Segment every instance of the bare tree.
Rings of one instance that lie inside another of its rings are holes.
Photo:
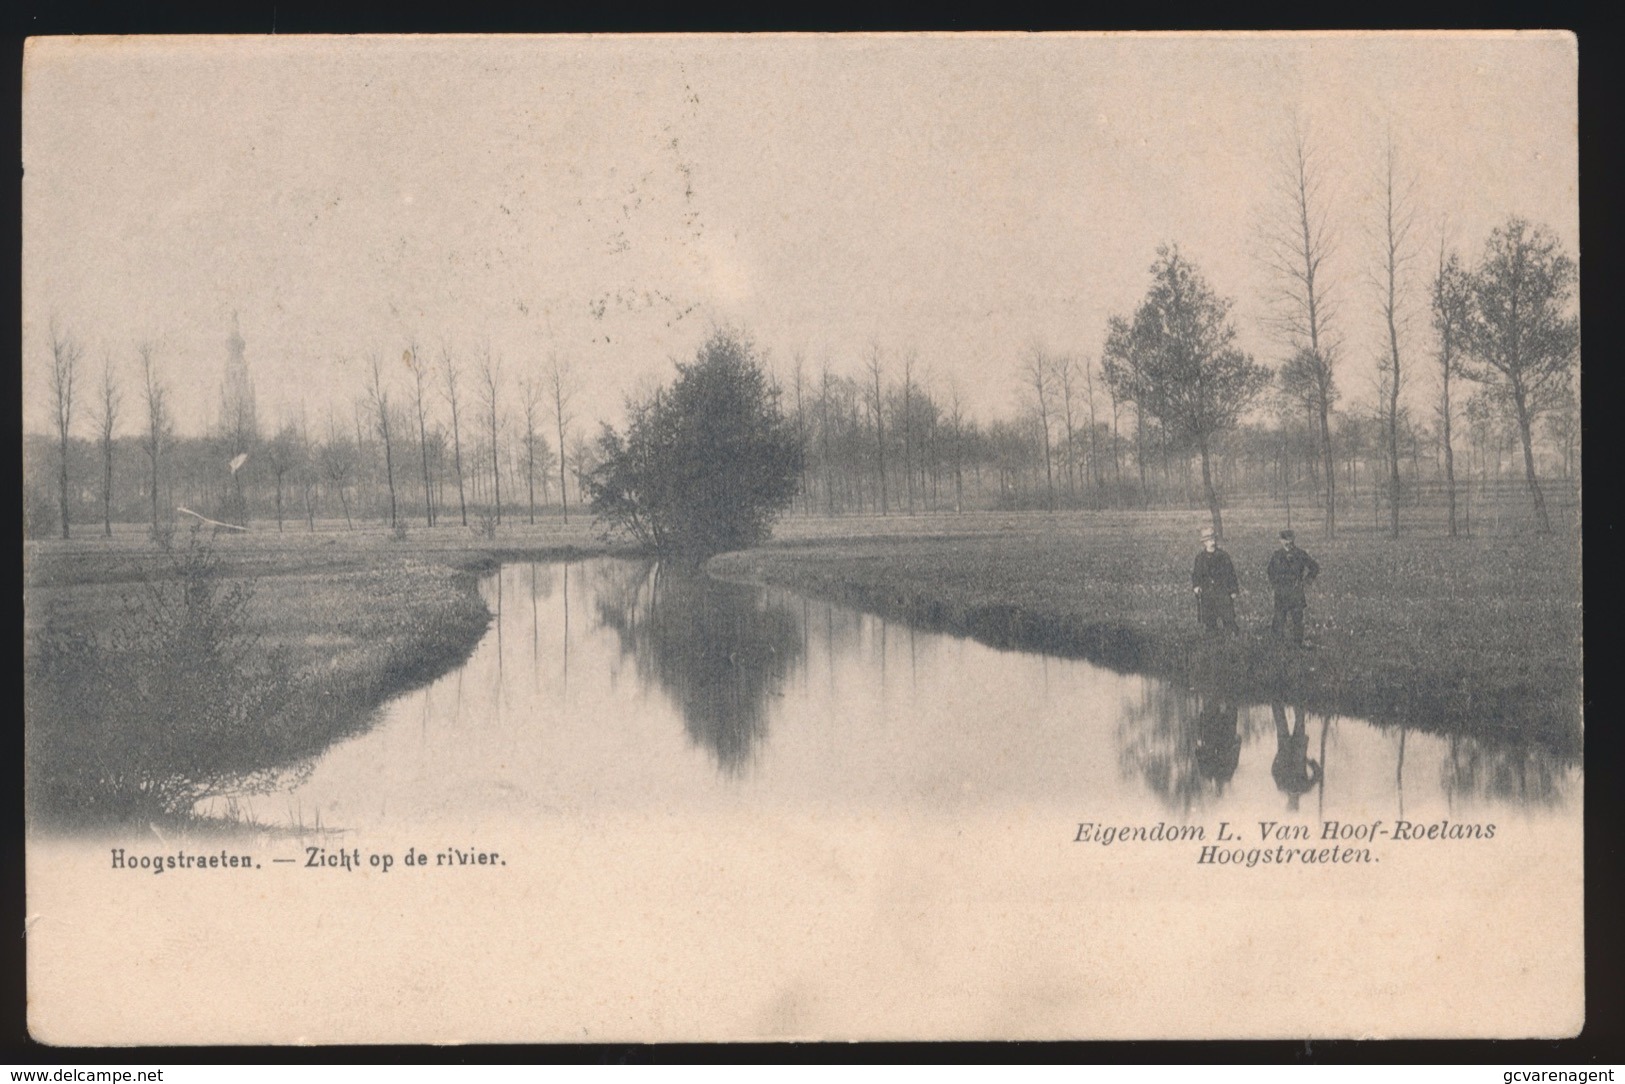
[[[1076,501],[1076,483],[1075,424],[1074,403],[1077,387],[1078,365],[1074,357],[1068,354],[1057,357],[1053,364],[1053,377],[1060,390],[1066,439],[1066,474],[1069,500]]]
[[[1455,253],[1447,253],[1444,237],[1441,232],[1438,266],[1432,286],[1431,308],[1432,324],[1437,341],[1436,357],[1440,373],[1440,399],[1438,409],[1441,428],[1440,435],[1448,505],[1448,530],[1451,537],[1458,535],[1457,496],[1451,431],[1452,421],[1451,382],[1459,369],[1461,352],[1470,311],[1471,298],[1469,277]]]
[[[492,461],[493,495],[495,507],[495,522],[500,526],[502,513],[500,481],[500,430],[499,417],[500,391],[500,359],[495,356],[487,342],[482,351],[480,372],[483,394],[483,403],[486,408]]]
[[[166,391],[157,373],[151,343],[141,343],[137,349],[142,368],[143,391],[147,420],[147,432],[142,446],[149,462],[152,529],[156,538],[160,530],[159,509],[160,475],[160,460],[165,445],[169,426]]]
[[[347,529],[353,529],[354,525],[349,506],[347,488],[356,471],[358,456],[357,445],[351,442],[347,434],[340,428],[330,406],[328,417],[328,435],[321,454],[323,474],[337,488],[346,520]]]
[[[298,436],[298,448],[299,476],[308,530],[314,533],[315,490],[316,486],[316,463],[308,433],[308,427],[304,406],[301,402],[297,432]]]
[[[1046,477],[1047,507],[1052,511],[1055,506],[1055,493],[1052,464],[1050,432],[1050,416],[1052,393],[1052,364],[1041,347],[1033,346],[1029,351],[1023,370],[1028,390],[1032,393],[1037,413]]]
[[[105,353],[99,399],[98,425],[103,465],[102,499],[104,514],[104,535],[111,538],[111,501],[113,485],[113,442],[121,396],[114,377],[111,353]]]
[[[878,343],[871,343],[868,370],[871,375],[873,383],[871,402],[876,426],[877,463],[879,480],[880,511],[883,517],[889,513],[887,498],[882,378],[882,355]]]
[[[457,480],[461,525],[466,528],[468,524],[460,432],[459,385],[460,371],[448,346],[442,346],[441,354],[444,394],[450,410],[453,440],[454,464]]]
[[[1091,362],[1083,367],[1085,382],[1085,392],[1089,416],[1089,464],[1095,480],[1095,487],[1097,491],[1104,487],[1104,477],[1098,452],[1098,438],[1094,372],[1095,364]]]
[[[525,428],[524,445],[526,460],[526,474],[528,493],[528,524],[535,524],[535,493],[536,447],[537,443],[536,422],[542,399],[542,389],[531,377],[527,376],[521,380],[521,408]]]
[[[428,433],[426,422],[425,387],[428,374],[426,362],[420,358],[417,345],[414,340],[403,354],[403,360],[412,374],[414,385],[414,406],[419,428],[419,442],[422,464],[426,526],[433,527],[435,522],[432,479],[430,470]]]
[[[563,521],[567,526],[568,520],[568,489],[566,481],[567,439],[567,427],[573,419],[569,410],[575,391],[572,369],[568,361],[562,361],[556,354],[550,357],[548,380],[554,411],[559,452],[559,472]]]
[[[298,431],[291,421],[283,424],[265,447],[268,464],[273,475],[275,487],[275,508],[278,532],[282,533],[284,525],[283,506],[283,492],[286,475],[297,467],[301,445]]]
[[[69,478],[70,432],[78,363],[82,356],[82,347],[66,333],[59,329],[54,318],[50,325],[51,352],[52,356],[50,383],[55,426],[57,431],[59,460],[59,506],[62,537],[67,540],[70,536]]]
[[[792,369],[792,386],[795,400],[797,441],[805,449],[806,442],[804,398],[804,388],[806,381],[804,354],[798,350],[793,354]],[[810,515],[810,498],[807,468],[807,457],[804,451],[799,482],[804,516]]]
[[[388,389],[383,378],[381,357],[375,352],[370,355],[369,381],[367,388],[368,399],[375,416],[374,421],[379,435],[384,442],[386,477],[389,499],[389,523],[392,528],[398,526],[396,494],[393,477],[392,435],[390,425],[390,409]]]
[[[825,479],[826,510],[828,515],[833,516],[835,511],[834,464],[831,445],[831,431],[830,402],[832,391],[832,376],[829,365],[829,360],[826,354],[822,364],[820,390],[820,436]]]
[[[1335,311],[1326,264],[1336,249],[1326,210],[1327,201],[1319,161],[1302,128],[1294,124],[1291,144],[1277,173],[1274,212],[1261,228],[1262,258],[1277,282],[1277,293],[1272,299],[1276,332],[1293,353],[1288,365],[1296,369],[1289,382],[1296,395],[1309,395],[1318,429],[1325,489],[1325,531],[1329,537],[1336,531],[1336,492],[1330,416],[1336,396],[1334,369],[1340,344],[1331,329]]]
[[[953,448],[953,463],[955,483],[955,513],[963,513],[963,436],[964,418],[962,401],[957,381],[951,380],[949,395],[949,418]]]
[[[1379,198],[1382,217],[1380,236],[1380,269],[1377,277],[1389,348],[1382,365],[1383,419],[1386,432],[1389,474],[1390,535],[1396,539],[1400,536],[1400,488],[1399,451],[1400,397],[1408,372],[1403,368],[1400,346],[1401,330],[1408,326],[1409,316],[1404,304],[1405,294],[1403,279],[1414,256],[1411,244],[1414,216],[1411,184],[1397,181],[1394,145],[1391,136],[1387,144]]]
[[[912,515],[914,511],[913,444],[912,394],[913,372],[917,360],[915,352],[911,349],[905,353],[903,360],[903,402],[904,456],[903,466],[906,485],[907,512]]]

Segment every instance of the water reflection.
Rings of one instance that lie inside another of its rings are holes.
[[[722,770],[737,774],[751,759],[754,748],[767,734],[769,701],[782,695],[787,676],[803,662],[805,638],[801,623],[785,603],[752,587],[718,581],[694,571],[656,562],[645,564],[602,564],[595,570],[594,601],[598,619],[619,636],[622,657],[631,659],[642,682],[658,684],[678,706],[690,740],[709,750]]]
[[[1492,801],[1515,802],[1521,805],[1558,806],[1569,801],[1578,773],[1577,759],[1553,756],[1538,747],[1514,744],[1495,747],[1458,734],[1448,738],[1448,754],[1441,765],[1440,784],[1453,809],[1456,803]]]
[[[1204,698],[1200,712],[1195,754],[1199,776],[1213,783],[1217,791],[1222,793],[1225,786],[1233,777],[1238,766],[1242,743],[1238,727],[1239,706],[1230,698],[1216,694]]]
[[[1167,682],[1139,678],[1142,686],[1139,700],[1125,704],[1118,731],[1119,761],[1125,777],[1138,777],[1169,806],[1185,813],[1204,806],[1225,793],[1237,773],[1244,743],[1251,733],[1251,719],[1244,715],[1234,697],[1215,686],[1200,686],[1189,691]]]
[[[1276,750],[1270,771],[1278,789],[1289,797],[1287,808],[1291,811],[1298,811],[1301,796],[1321,783],[1323,778],[1322,761],[1308,757],[1309,735],[1305,727],[1305,716],[1302,707],[1295,705],[1292,709],[1293,718],[1292,725],[1288,725],[1287,706],[1280,701],[1273,701],[1271,707],[1276,739]],[[1327,725],[1322,726],[1322,754],[1323,758]]]
[[[1142,677],[1136,695],[1124,700],[1116,729],[1119,766],[1124,779],[1134,779],[1159,798],[1164,808],[1188,815],[1220,805],[1237,789],[1259,802],[1263,777],[1289,813],[1303,812],[1303,797],[1314,795],[1314,814],[1324,817],[1329,794],[1339,803],[1357,795],[1367,802],[1385,792],[1392,802],[1378,804],[1402,819],[1418,797],[1441,813],[1488,805],[1559,808],[1569,804],[1579,792],[1579,759],[1557,755],[1537,744],[1511,740],[1440,734],[1310,713],[1303,705],[1279,700],[1267,705],[1241,705],[1218,685],[1202,681],[1190,688]]]
[[[1059,825],[1078,818],[1217,817],[1241,820],[1287,809],[1328,818],[1473,815],[1514,807],[1578,813],[1580,766],[1523,743],[1442,735],[1308,713],[1301,705],[1240,703],[1217,682],[1191,687],[927,632],[800,595],[717,581],[647,562],[595,559],[579,563],[509,565],[481,585],[496,620],[466,664],[386,706],[372,731],[330,749],[297,788],[276,798],[290,810],[319,810],[324,824],[355,827],[404,818],[472,824],[622,808],[670,810],[811,805],[846,811],[928,810],[932,815],[1013,803]]]

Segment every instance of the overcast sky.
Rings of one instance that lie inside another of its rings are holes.
[[[197,432],[215,414],[233,312],[242,329],[264,429],[304,407],[315,425],[331,401],[346,416],[369,352],[396,360],[409,342],[470,361],[487,342],[512,377],[558,353],[581,373],[580,420],[617,419],[623,394],[669,373],[716,324],[742,325],[781,363],[793,355],[855,375],[871,342],[893,359],[909,349],[940,389],[954,380],[982,418],[1013,410],[1020,356],[1033,346],[1098,358],[1108,314],[1134,308],[1159,244],[1173,241],[1230,298],[1245,347],[1273,366],[1285,353],[1262,323],[1269,282],[1256,257],[1259,217],[1279,212],[1270,182],[1297,122],[1320,157],[1339,247],[1328,268],[1340,300],[1345,400],[1368,398],[1381,339],[1374,287],[1377,176],[1390,132],[1403,176],[1414,179],[1417,249],[1411,352],[1429,348],[1422,291],[1445,221],[1454,244],[1475,255],[1491,227],[1515,212],[1547,226],[1577,255],[1576,49],[1566,34],[1256,36],[1035,35],[786,37],[55,39],[29,42],[24,89],[24,361],[26,427],[47,428],[48,321],[73,334],[98,372],[104,353],[133,382],[136,342],[156,343],[184,431]]]

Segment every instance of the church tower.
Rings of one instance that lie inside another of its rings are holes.
[[[257,436],[257,421],[254,390],[245,359],[245,342],[240,332],[237,315],[234,311],[232,331],[227,343],[228,349],[223,390],[221,428],[230,441],[234,452],[245,451],[253,444]]]

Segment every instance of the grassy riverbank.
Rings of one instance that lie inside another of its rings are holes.
[[[1273,520],[1227,512],[1227,547],[1242,578],[1241,638],[1216,643],[1199,632],[1188,578],[1202,516],[1190,513],[1135,513],[1040,516],[890,517],[886,520],[791,521],[767,547],[713,558],[710,569],[716,575],[774,584],[1002,646],[1048,651],[1193,683],[1219,682],[1250,699],[1286,698],[1308,708],[1444,730],[1517,734],[1567,753],[1579,749],[1581,598],[1580,554],[1575,537],[1524,535],[1465,539],[1346,536],[1327,542],[1303,530],[1303,545],[1320,562],[1322,574],[1311,590],[1306,631],[1319,650],[1301,652],[1280,646],[1268,634],[1273,600],[1262,571],[1275,544]]]
[[[193,548],[183,534],[169,555],[135,532],[104,538],[30,544],[25,553],[26,738],[31,813],[42,821],[74,822],[183,817],[195,796],[268,779],[366,726],[379,703],[428,681],[465,659],[491,617],[476,588],[478,577],[505,559],[579,556],[604,550],[587,525],[505,528],[492,540],[458,529],[408,531],[404,539],[379,530],[270,533],[200,539]]]

